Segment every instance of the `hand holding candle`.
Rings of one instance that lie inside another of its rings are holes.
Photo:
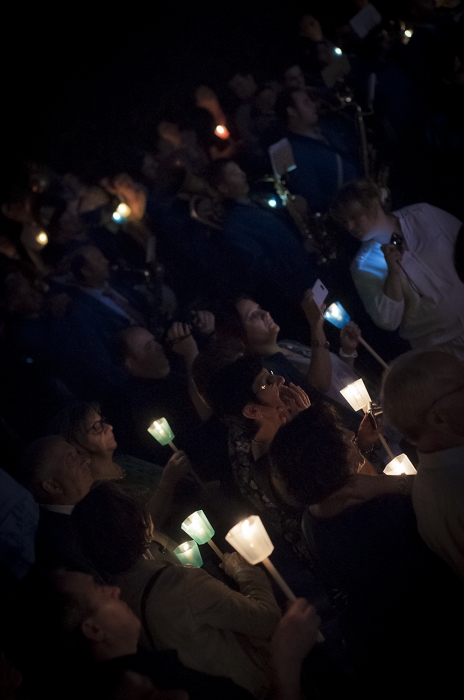
[[[371,413],[371,408],[372,402],[369,394],[362,379],[359,379],[341,390],[340,392],[355,411],[363,410],[366,415]],[[382,434],[379,432],[378,437],[382,445],[390,458],[393,460],[395,457]]]
[[[274,547],[269,537],[259,516],[253,515],[241,521],[228,532],[225,538],[249,564],[255,565],[259,563],[263,564],[290,601],[294,602],[297,598],[271,562],[268,557],[273,551]],[[319,641],[324,641],[323,635],[319,634]]]
[[[168,421],[164,418],[159,418],[161,419],[154,420],[152,424],[147,428],[148,432],[163,446],[168,444],[174,452],[178,452],[178,448],[174,445],[173,440],[175,436],[169,425]],[[204,488],[204,484],[190,465],[191,472],[201,487]]]
[[[337,328],[342,329],[350,321],[350,317],[340,302],[334,302],[327,308],[323,314],[324,318]],[[359,335],[359,341],[373,356],[384,368],[387,368],[387,364],[362,337],[362,335]]]

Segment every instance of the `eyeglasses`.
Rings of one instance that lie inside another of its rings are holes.
[[[268,386],[272,386],[275,382],[275,376],[272,370],[263,378],[263,379],[261,384],[259,385],[258,390],[258,391],[265,390]]]
[[[107,418],[105,417],[101,417],[101,419],[93,424],[88,430],[89,435],[90,434],[94,434],[99,435],[103,434],[105,424],[107,424]]]

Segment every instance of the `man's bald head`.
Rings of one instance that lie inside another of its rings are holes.
[[[414,351],[398,357],[387,371],[384,377],[382,391],[382,406],[387,419],[424,452],[424,444],[432,451],[435,444],[449,442],[448,448],[464,442],[464,365],[454,357],[444,352],[434,351],[418,352]],[[443,445],[434,449],[446,449],[446,445]]]

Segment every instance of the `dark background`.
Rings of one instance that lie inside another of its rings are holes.
[[[194,86],[205,83],[215,88],[227,110],[227,80],[235,69],[259,68],[265,78],[280,70],[282,57],[290,54],[292,42],[297,34],[297,21],[303,12],[311,12],[318,16],[329,36],[335,25],[345,23],[357,10],[353,2],[292,2],[272,3],[252,0],[245,2],[170,2],[161,7],[129,3],[118,6],[110,4],[89,6],[71,2],[45,11],[40,5],[31,9],[19,6],[7,14],[4,25],[3,92],[5,99],[4,143],[10,158],[26,156],[41,159],[59,170],[82,170],[90,161],[124,169],[137,159],[140,151],[155,146],[155,124],[161,116],[176,115],[189,104]],[[378,3],[378,8],[393,16],[401,3]]]

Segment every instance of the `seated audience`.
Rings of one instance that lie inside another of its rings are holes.
[[[407,353],[396,360],[389,368],[384,378],[382,404],[389,419],[418,450],[419,460],[418,472],[414,482],[412,497],[419,533],[429,547],[440,556],[464,579],[464,541],[463,500],[464,481],[463,468],[464,442],[464,369],[462,363],[447,354],[433,351]]]
[[[286,298],[294,302],[300,299],[304,292],[317,276],[316,270],[304,248],[302,239],[291,221],[279,216],[253,201],[249,195],[250,188],[245,174],[238,164],[232,161],[223,160],[213,163],[209,171],[208,180],[226,202],[227,208],[221,237],[225,255],[228,249],[241,260],[247,272],[250,286],[255,289],[259,285],[270,285]]]
[[[337,424],[328,410],[317,407],[304,412],[279,430],[270,446],[271,481],[280,498],[291,506],[304,509],[302,525],[311,554],[317,560],[321,576],[337,605],[339,620],[354,663],[364,679],[378,683],[380,672],[386,687],[377,689],[381,697],[388,697],[400,679],[405,688],[433,686],[449,673],[454,677],[457,671],[452,612],[461,596],[459,580],[424,545],[417,533],[415,517],[409,494],[414,477],[370,476],[363,477],[372,483],[372,499],[357,503],[350,482],[363,459],[350,435]],[[426,659],[432,666],[429,673],[418,679],[414,660],[422,665]],[[395,659],[394,668],[389,667],[387,677],[381,671],[393,649]],[[441,602],[433,610],[429,603],[433,599]]]
[[[248,350],[262,356],[266,362],[278,354],[283,355],[313,387],[326,394],[343,405],[348,406],[340,393],[341,389],[358,378],[353,368],[360,331],[352,321],[344,327],[340,334],[341,348],[339,352],[340,359],[331,352],[323,328],[324,318],[312,299],[312,291],[308,289],[301,304],[309,325],[311,333],[311,343],[310,347],[296,341],[277,341],[280,326],[274,321],[269,312],[264,310],[252,299],[244,297],[238,299],[220,325],[220,335],[239,338],[244,342]]]
[[[74,507],[90,490],[94,482],[89,466],[90,460],[88,456],[80,453],[76,447],[67,442],[60,435],[51,435],[40,439],[29,446],[23,456],[19,477],[39,505],[39,519],[35,539],[35,559],[39,565],[48,567],[59,566],[66,566],[92,572],[91,566],[82,554],[77,535],[70,515]]]
[[[182,663],[195,670],[230,678],[256,696],[262,696],[269,687],[270,661],[269,639],[281,615],[265,573],[258,568],[250,566],[237,553],[224,555],[224,571],[238,583],[240,592],[233,591],[200,568],[179,565],[160,567],[159,563],[145,556],[151,537],[152,524],[148,514],[114,485],[107,484],[96,487],[72,514],[80,535],[83,549],[101,574],[119,585],[124,599],[141,619],[144,629],[143,645],[157,649],[176,649]]]
[[[44,693],[49,697],[81,698],[83,694],[93,699],[108,700],[124,697],[154,697],[173,700],[215,700],[219,697],[228,700],[243,700],[254,696],[225,677],[208,675],[188,668],[180,662],[175,651],[146,650],[137,645],[142,623],[122,600],[118,587],[98,585],[91,576],[75,571],[58,570],[46,576],[31,576],[18,595],[16,604],[11,616],[12,648],[16,663],[23,672],[30,692],[34,680],[34,698]],[[298,700],[301,696],[300,674],[303,662],[315,645],[320,620],[314,608],[303,599],[297,599],[276,627],[272,642],[272,700]],[[18,639],[18,626],[25,635]],[[50,674],[50,658],[53,662],[54,672]]]
[[[338,194],[334,207],[334,214],[361,244],[360,248],[351,265],[351,273],[359,295],[372,319],[379,327],[392,331],[399,328],[400,335],[414,348],[442,350],[464,360],[464,285],[457,275],[453,262],[454,245],[462,223],[450,214],[426,203],[412,205],[390,213],[384,209],[382,192],[375,184],[365,181],[348,183]]]

